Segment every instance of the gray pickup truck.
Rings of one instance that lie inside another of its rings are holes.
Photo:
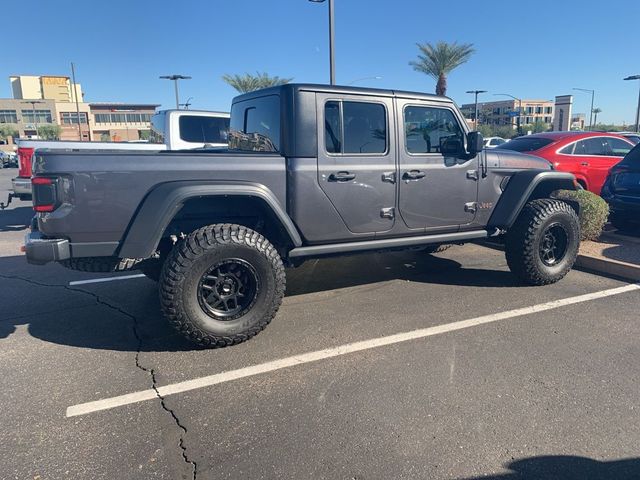
[[[285,266],[296,266],[309,258],[393,249],[421,249],[432,254],[448,245],[497,237],[504,241],[508,266],[524,283],[538,285],[559,281],[573,266],[579,245],[578,205],[554,198],[555,190],[577,188],[573,175],[554,171],[547,161],[515,152],[482,150],[482,135],[469,131],[462,115],[449,98],[411,92],[302,84],[289,84],[238,96],[232,103],[229,149],[220,151],[110,152],[39,151],[33,163],[34,219],[25,247],[29,263],[60,262],[70,268],[92,271],[114,271],[138,268],[159,282],[160,302],[165,316],[179,331],[201,346],[221,347],[241,342],[260,332],[274,318],[285,292]]]

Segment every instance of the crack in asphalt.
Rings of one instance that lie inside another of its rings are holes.
[[[197,463],[193,460],[189,459],[184,439],[187,432],[186,428],[180,421],[174,410],[168,407],[163,396],[159,393],[157,383],[155,370],[141,364],[140,360],[140,356],[142,348],[143,340],[138,331],[138,321],[136,317],[123,309],[104,300],[98,295],[89,291],[77,288],[73,288],[67,285],[47,284],[23,277],[0,274],[0,278],[11,280],[18,280],[41,287],[58,288],[91,296],[97,303],[117,312],[128,318],[132,321],[132,330],[137,343],[135,358],[135,364],[137,368],[148,374],[151,379],[152,384],[152,388],[160,402],[161,407],[170,414],[174,422],[181,432],[179,439],[178,446],[181,450],[181,456],[186,464],[191,465],[192,473],[192,480],[196,480],[197,476]]]

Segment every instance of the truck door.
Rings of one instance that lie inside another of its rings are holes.
[[[452,109],[434,102],[433,104],[417,103],[409,100],[397,99],[400,147],[399,152],[399,212],[406,225],[411,229],[442,230],[456,230],[472,222],[476,216],[479,172],[478,168],[479,156],[470,160],[442,156],[440,146],[444,139],[455,136],[464,141],[464,131],[461,126],[461,120]]]
[[[394,131],[393,100],[361,96],[341,96],[337,98],[331,94],[317,94],[318,128],[318,182],[350,231],[354,233],[368,233],[383,232],[391,229],[395,221],[396,191],[396,163]]]

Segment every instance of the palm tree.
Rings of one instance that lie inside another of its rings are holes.
[[[243,75],[234,74],[236,75],[224,74],[221,79],[241,93],[245,93],[273,86],[283,85],[290,82],[293,78],[283,78],[276,76],[270,76],[266,73],[256,72],[256,75],[247,73]]]
[[[432,77],[437,80],[436,89],[436,95],[446,95],[447,85],[447,76],[452,70],[468,61],[471,56],[475,51],[472,44],[464,44],[439,42],[434,45],[427,43],[417,45],[421,52],[416,61],[411,61],[410,64],[416,71],[424,73]]]
[[[597,125],[597,118],[598,114],[602,112],[603,111],[599,108],[597,107],[593,109],[592,112],[594,115],[594,120],[593,124],[594,126]]]

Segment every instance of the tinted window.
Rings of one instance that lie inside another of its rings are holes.
[[[229,148],[238,150],[276,152],[280,149],[280,99],[276,94],[235,103],[232,107],[229,137]]]
[[[625,139],[626,138],[635,144],[636,144],[640,143],[640,135],[625,135]]]
[[[341,153],[341,148],[342,144],[341,140],[342,136],[342,131],[340,110],[340,106],[339,102],[332,101],[325,104],[325,148],[328,153]]]
[[[365,153],[381,154],[387,151],[387,140],[386,111],[383,105],[374,103],[329,101],[325,105],[325,148],[328,153],[358,154]]]
[[[579,155],[591,155],[598,156],[607,155],[607,151],[606,140],[604,137],[595,137],[582,140],[577,142],[574,150],[574,154]]]
[[[495,138],[497,139],[492,139],[491,144],[492,145],[500,145],[506,142],[504,140],[500,138]]]
[[[462,143],[463,139],[463,133],[453,113],[447,109],[428,107],[408,106],[405,110],[404,114],[405,134],[405,142],[406,148],[409,153],[436,153],[440,152],[440,146],[445,139],[452,137],[458,137]]]
[[[180,139],[188,142],[201,143],[227,143],[229,123],[229,119],[223,118],[215,118],[203,116],[189,115],[179,116],[179,127]]]
[[[560,150],[559,153],[565,154],[569,154],[569,155],[574,153],[574,149],[576,145],[576,143],[571,143]]]
[[[521,152],[529,152],[538,150],[554,142],[552,139],[539,137],[525,137],[527,136],[513,139],[497,147],[499,149],[511,150]]]
[[[610,137],[606,139],[609,146],[611,155],[616,156],[624,156],[634,147],[625,141],[617,138]]]

